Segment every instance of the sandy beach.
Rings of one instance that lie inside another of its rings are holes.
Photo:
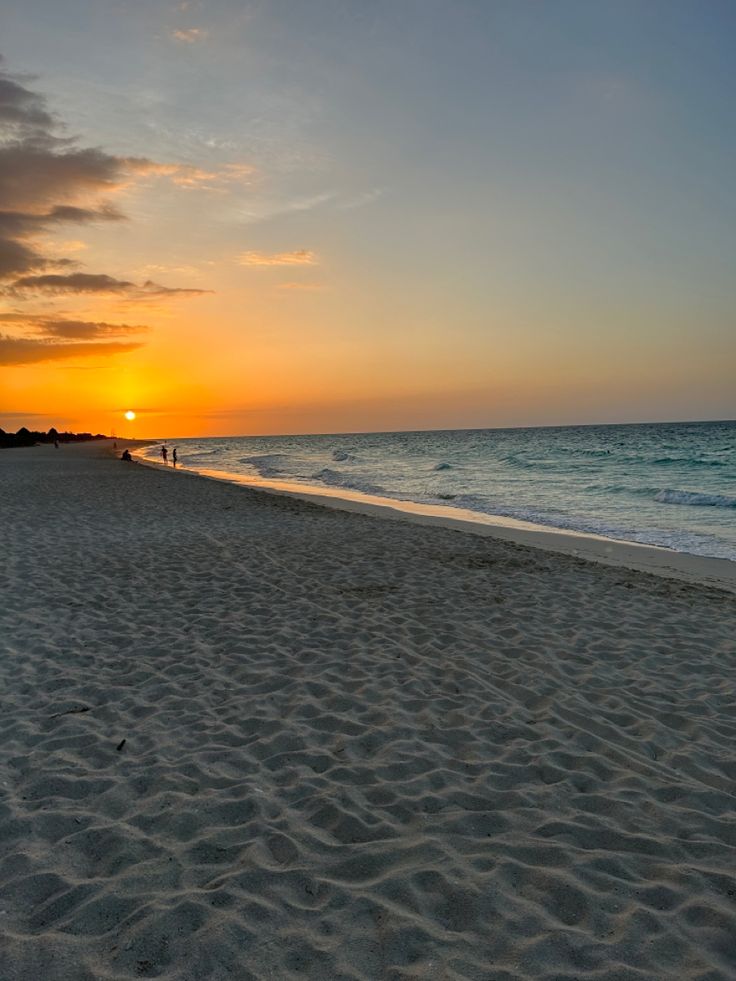
[[[0,657],[0,978],[4,981],[117,981],[121,979],[422,979],[447,981],[736,979],[736,601],[729,591],[484,536],[319,506],[310,502],[119,461],[97,444],[0,451],[2,530]]]

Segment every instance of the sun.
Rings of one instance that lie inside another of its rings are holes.
[[[124,413],[126,420],[131,421],[135,420],[136,416],[135,412],[131,410],[129,410]]]

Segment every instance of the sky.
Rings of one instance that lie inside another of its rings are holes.
[[[729,0],[174,0],[26,0],[0,9],[0,428],[64,428],[145,437],[467,428],[736,418],[736,6]]]

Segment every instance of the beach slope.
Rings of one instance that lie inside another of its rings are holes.
[[[736,977],[736,602],[732,594],[486,537],[330,509],[214,481],[120,462],[101,444],[1,451],[0,494],[3,522],[0,576],[0,976],[8,981],[122,979],[558,979],[727,979]]]

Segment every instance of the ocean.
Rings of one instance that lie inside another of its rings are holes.
[[[176,445],[181,465],[188,469],[257,478],[262,483],[288,481],[310,489],[340,489],[365,495],[425,504],[441,504],[458,510],[514,518],[549,527],[592,533],[613,539],[663,546],[681,552],[736,560],[736,421],[610,425],[543,428],[400,432],[390,433],[181,439],[167,442],[170,450]],[[143,456],[158,460],[161,443],[145,448]]]

